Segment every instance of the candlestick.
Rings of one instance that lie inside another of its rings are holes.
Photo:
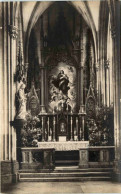
[[[44,117],[42,115],[42,141],[44,141]]]
[[[48,140],[49,138],[49,116],[48,118],[48,122],[47,120],[48,128]]]
[[[77,141],[78,139],[78,117],[76,117],[76,123],[77,135]]]
[[[53,141],[55,141],[55,132],[56,120],[54,116],[53,121]]]
[[[52,129],[50,127],[50,137],[52,134]]]
[[[72,119],[72,115],[71,118],[71,139],[69,140],[73,141],[73,133],[72,135],[73,131],[72,124],[73,120]]]
[[[84,142],[84,116],[82,116],[82,139]]]
[[[80,142],[82,138],[82,130],[80,126]]]
[[[52,129],[50,127],[48,139],[50,141],[52,141]]]

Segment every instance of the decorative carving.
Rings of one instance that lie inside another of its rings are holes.
[[[83,69],[84,67],[84,62],[82,60],[79,64],[79,68]]]
[[[75,50],[78,49],[79,49],[80,43],[80,36],[78,35],[74,36],[72,39],[72,43]]]
[[[16,26],[10,25],[8,26],[10,37],[14,39],[17,39],[18,35],[18,30]]]
[[[79,159],[80,165],[85,164],[88,162],[88,151],[86,150],[81,150],[80,148],[79,152],[79,156],[80,158]]]
[[[113,40],[116,36],[116,26],[114,25],[112,25],[110,31],[111,29],[111,35]]]
[[[86,107],[87,117],[90,118],[95,118],[95,107],[96,105],[94,93],[92,87],[90,86],[87,96],[86,103]]]
[[[45,64],[46,68],[51,70],[52,68],[56,66],[59,62],[61,62],[65,63],[70,66],[74,66],[78,64],[78,61],[76,61],[76,58],[71,56],[72,55],[68,55],[66,51],[61,51],[63,52],[52,53],[48,53],[49,57],[48,55],[45,60]]]
[[[33,152],[32,154],[32,158],[33,162],[42,162],[43,160],[43,158],[41,152],[37,151],[39,152]]]
[[[59,133],[57,134],[62,135],[67,135],[67,121],[64,115],[62,114],[58,115],[59,119],[58,117],[59,122],[58,120]]]
[[[25,66],[24,65],[23,55],[22,50],[22,45],[21,41],[19,41],[18,46],[17,62],[16,72],[15,77],[15,81],[17,81],[22,77],[24,77],[26,80],[27,75]]]
[[[96,66],[96,72],[100,71],[99,70],[99,63],[97,63]]]
[[[105,60],[104,64],[105,68],[105,69],[109,69],[109,60]]]
[[[34,84],[32,81],[32,86],[30,91],[28,95],[27,108],[29,110],[30,110],[32,115],[34,116],[38,114],[39,114],[40,109],[40,105],[38,97],[34,86]]]

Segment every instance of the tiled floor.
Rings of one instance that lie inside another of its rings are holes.
[[[62,193],[60,194],[69,193],[107,193],[121,193],[121,184],[119,183],[115,183],[99,181],[95,181],[93,182],[89,181],[87,182],[48,182],[44,183],[40,182],[20,182],[16,184],[11,186],[5,193],[14,194],[49,194]]]

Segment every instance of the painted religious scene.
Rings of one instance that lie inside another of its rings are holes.
[[[72,108],[70,109],[74,112],[76,109],[76,103],[77,97],[76,99],[77,87],[76,73],[76,69],[74,66],[70,66],[65,63],[61,62],[58,65],[49,72],[49,111],[58,110],[60,109],[62,104],[66,106],[65,109]]]

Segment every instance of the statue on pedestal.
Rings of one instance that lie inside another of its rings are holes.
[[[27,100],[25,92],[25,88],[26,86],[23,80],[21,80],[20,83],[19,88],[17,94],[17,96],[18,100],[17,98],[18,102],[18,110],[16,115],[16,119],[26,120],[26,114],[27,116],[26,108],[26,104]]]

